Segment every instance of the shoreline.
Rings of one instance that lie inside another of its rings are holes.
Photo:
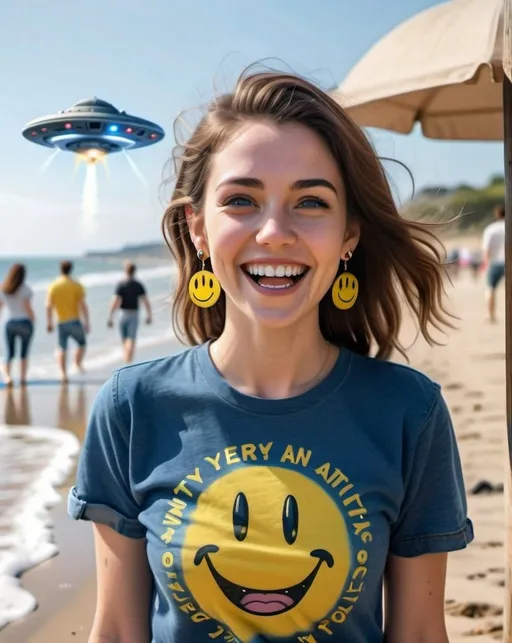
[[[74,482],[77,461],[75,457],[73,465],[64,483],[55,489],[61,497],[60,502],[48,510],[52,526],[53,541],[58,547],[58,554],[29,569],[21,574],[21,585],[36,598],[37,608],[26,616],[8,624],[0,630],[0,643],[60,643],[68,640],[77,643],[86,643],[94,611],[95,595],[95,565],[91,523],[70,520],[66,506],[68,489]],[[27,387],[16,386],[10,389],[0,385],[0,422],[7,426],[31,425],[35,427],[54,427],[68,430],[83,442],[90,407],[100,387],[121,364],[115,362],[107,367],[92,369],[83,376],[74,376],[67,385],[55,380],[35,381]],[[174,339],[140,348],[137,352],[138,361],[145,361],[179,352],[184,347]]]
[[[475,527],[475,540],[467,549],[450,554],[446,590],[447,623],[451,643],[470,640],[479,643],[490,643],[500,639],[505,576],[504,553],[505,529],[503,492],[475,494],[470,492],[478,482],[487,481],[496,486],[504,482],[504,461],[507,454],[506,439],[504,345],[504,296],[502,287],[499,293],[498,324],[490,325],[484,321],[483,291],[485,282],[482,274],[476,283],[465,273],[453,288],[447,284],[450,309],[461,318],[456,330],[449,332],[448,339],[435,335],[447,345],[430,347],[422,340],[416,341],[409,351],[410,365],[440,383],[451,412],[463,464],[469,511]],[[95,602],[95,574],[91,524],[71,521],[67,516],[65,499],[69,485],[58,488],[64,500],[50,511],[59,555],[31,569],[22,576],[23,586],[37,597],[39,607],[25,618],[9,625],[0,631],[0,643],[87,643]],[[94,383],[76,382],[67,387],[51,386],[29,387],[30,409],[5,417],[9,424],[21,423],[60,427],[71,430],[82,442],[85,430],[86,416],[99,385],[96,381],[110,376],[111,368],[89,373],[84,379],[94,376]],[[184,348],[177,341],[138,351],[139,361],[177,352]],[[401,339],[406,347],[412,344],[417,332],[406,315]],[[0,408],[5,397],[0,390]],[[401,358],[394,356],[392,361],[403,362]],[[73,468],[68,482],[75,477]]]

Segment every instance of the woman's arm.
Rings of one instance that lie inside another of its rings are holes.
[[[149,643],[151,639],[150,630],[150,607],[152,588],[152,579],[147,559],[145,539],[128,538],[119,534],[111,528],[101,524],[93,524],[96,557],[97,591],[96,610],[92,629],[89,638],[89,643]]]
[[[389,555],[386,572],[386,601],[385,636],[386,643],[449,643],[445,625],[444,606],[447,554],[437,553],[408,558]]]

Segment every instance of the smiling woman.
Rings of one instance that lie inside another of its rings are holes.
[[[463,548],[474,538],[467,512],[460,461],[450,417],[438,385],[420,373],[388,359],[398,349],[403,302],[409,305],[426,340],[432,342],[431,330],[450,324],[442,299],[443,267],[435,238],[422,225],[403,220],[397,211],[383,169],[365,135],[328,95],[307,81],[291,74],[249,72],[241,76],[233,92],[214,100],[188,141],[175,150],[176,183],[162,226],[179,268],[174,305],[175,330],[193,346],[177,355],[117,370],[100,392],[93,409],[69,505],[70,516],[95,522],[99,601],[89,643],[109,638],[127,643],[205,643],[213,639],[244,642],[361,643],[447,643],[443,609],[447,552]],[[385,624],[382,600],[383,585],[387,592]]]

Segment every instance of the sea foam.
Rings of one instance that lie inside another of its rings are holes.
[[[106,270],[102,272],[91,272],[79,275],[75,278],[87,289],[99,286],[111,286],[126,278],[125,273],[121,270]],[[137,270],[137,279],[144,282],[155,279],[170,278],[177,273],[174,265],[161,265],[163,266],[143,267]],[[35,281],[31,286],[34,292],[46,291],[51,284],[53,280],[42,280],[40,281]]]
[[[74,459],[80,448],[79,440],[71,432],[54,428],[31,426],[12,426],[0,425],[0,628],[30,613],[37,605],[36,598],[23,588],[19,577],[24,571],[59,553],[53,538],[52,522],[48,509],[60,501],[60,497],[55,488],[64,483],[73,466]]]

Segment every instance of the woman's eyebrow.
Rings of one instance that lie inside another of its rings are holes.
[[[325,187],[333,191],[335,195],[337,195],[337,191],[334,185],[328,180],[321,178],[312,178],[308,179],[299,179],[290,186],[292,190],[298,190],[316,187]],[[249,177],[231,177],[221,182],[217,187],[217,190],[226,185],[234,185],[259,189],[264,190],[264,184],[260,179]]]

